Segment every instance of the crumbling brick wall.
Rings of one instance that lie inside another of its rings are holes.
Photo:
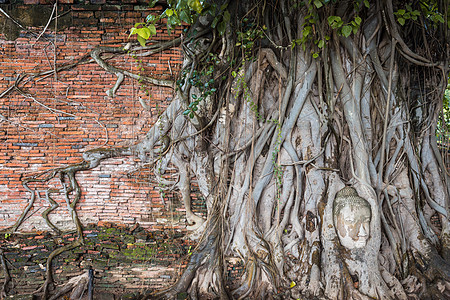
[[[125,78],[113,99],[104,93],[114,85],[116,78],[92,61],[75,67],[28,82],[22,91],[13,88],[0,99],[0,228],[13,225],[27,204],[31,194],[21,185],[21,178],[46,170],[79,162],[84,151],[101,146],[107,147],[133,144],[142,138],[173,97],[173,89],[150,86],[141,86],[139,82]],[[80,1],[72,0],[58,1],[58,20],[50,24],[42,36],[37,40],[49,18],[53,7],[52,1],[25,0],[22,4],[4,4],[0,6],[8,14],[24,24],[28,30],[15,28],[9,19],[0,13],[0,20],[3,30],[0,36],[0,95],[13,86],[15,81],[21,74],[51,71],[57,66],[71,63],[87,55],[95,46],[124,46],[128,41],[129,30],[136,22],[142,22],[149,12],[157,13],[162,7],[158,6],[150,10],[147,3],[135,0],[121,1]],[[166,194],[162,200],[158,187],[152,180],[152,170],[142,169],[135,171],[137,158],[129,157],[105,161],[97,168],[77,175],[83,194],[78,206],[79,216],[84,224],[105,221],[130,225],[137,223],[147,229],[168,227],[184,228],[182,207],[175,194]],[[150,57],[140,59],[125,55],[110,58],[109,62],[126,70],[166,79],[174,79],[180,69],[182,58],[180,49],[171,49]],[[42,192],[38,193],[35,205],[26,221],[19,229],[23,231],[38,230],[50,230],[40,215],[49,205],[45,199],[44,190],[50,185],[57,185],[56,179],[41,187],[37,186]],[[65,200],[62,196],[55,199],[60,205],[49,217],[58,227],[67,228],[73,226],[66,210]],[[182,29],[174,30],[169,37],[164,24],[160,24],[155,40],[164,41],[179,35]],[[151,107],[146,111],[139,102],[139,97]]]

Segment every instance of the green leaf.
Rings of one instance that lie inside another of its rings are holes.
[[[156,35],[156,29],[155,25],[151,24],[150,25],[149,23],[148,28],[150,32],[150,37],[154,35]]]
[[[215,17],[211,25],[212,28],[215,28],[216,27],[219,20],[219,17]]]
[[[359,16],[356,16],[355,19],[356,24],[360,25],[362,20]]]
[[[321,1],[319,0],[314,0],[314,5],[318,8],[322,7],[323,5]]]
[[[406,11],[403,9],[399,9],[397,12],[398,15],[404,15]]]
[[[190,110],[188,109],[184,111],[183,114],[184,115],[186,116],[187,115],[190,113]]]
[[[132,28],[131,29],[129,36],[130,38],[131,35],[136,34],[136,29],[138,29],[134,27]]]
[[[218,33],[219,31],[219,35],[223,35],[225,33],[226,27],[226,23],[223,21],[219,23],[217,27]]]
[[[165,12],[168,17],[169,15],[169,17],[173,15],[174,11],[171,9],[167,9]]]
[[[403,18],[399,18],[397,19],[399,23],[399,24],[403,26],[405,23],[405,19]]]
[[[318,53],[314,53],[313,56],[313,58],[318,58],[319,56],[319,54]]]
[[[370,5],[368,0],[364,0],[364,5],[367,7],[365,8],[370,8]]]
[[[306,26],[305,28],[304,26],[303,33],[303,39],[307,37],[311,31],[312,27],[311,29],[311,26]]]
[[[226,23],[230,21],[231,17],[231,16],[228,10],[227,9],[224,13],[223,19],[224,20],[222,21]]]
[[[238,74],[234,71],[232,71],[231,75],[235,78],[237,75]]]
[[[334,23],[336,16],[329,16],[328,19],[327,19],[330,26],[333,24],[331,23]]]
[[[328,22],[330,26],[334,29],[341,27],[343,24],[343,23],[342,19],[338,16],[332,16],[328,17]]]
[[[342,34],[344,37],[348,37],[351,33],[352,31],[352,27],[348,25],[346,25],[342,27]]]
[[[139,35],[137,36],[139,36],[146,40],[151,36],[151,32],[149,28],[147,27],[141,27],[143,28],[139,28],[134,31]]]
[[[150,14],[146,17],[146,22],[153,22],[157,19],[156,18],[154,15]]]
[[[184,10],[180,12],[180,20],[188,24],[191,24],[191,19],[189,14]]]
[[[146,38],[145,40],[142,36],[138,35],[137,38],[138,41],[142,47],[145,47],[146,42]]]
[[[189,0],[188,2],[188,6],[199,14],[202,12],[203,8],[203,7],[200,1],[198,0]]]
[[[435,16],[435,20],[440,21],[438,22],[444,23],[444,19],[443,18],[440,14],[436,14]]]
[[[324,47],[325,41],[324,40],[320,40],[318,44],[318,46],[320,49]]]

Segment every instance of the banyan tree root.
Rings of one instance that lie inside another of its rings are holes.
[[[0,289],[0,299],[4,299],[7,295],[10,290],[10,286],[11,280],[12,279],[10,275],[8,265],[7,267],[7,262],[2,249],[0,249],[0,260],[4,275],[5,278],[3,283]]]
[[[448,76],[448,52],[443,51],[447,24],[436,23],[418,27],[419,22],[407,22],[401,27],[395,23],[394,9],[403,9],[403,1],[373,1],[368,5],[361,5],[361,1],[318,1],[293,4],[286,0],[260,2],[245,0],[226,2],[232,16],[221,39],[207,16],[193,26],[182,46],[185,58],[176,94],[167,109],[139,143],[128,148],[94,149],[83,154],[83,162],[48,174],[62,177],[59,192],[64,194],[77,229],[82,229],[73,204],[79,199],[80,188],[75,178],[75,172],[96,168],[102,160],[125,155],[137,155],[143,163],[153,164],[158,160],[163,172],[171,161],[178,169],[179,179],[175,184],[180,190],[187,213],[188,229],[203,230],[198,246],[192,253],[186,269],[174,286],[155,296],[166,298],[189,296],[194,299],[275,297],[279,290],[290,288],[295,299],[305,296],[333,299],[405,299],[448,295],[449,265],[440,255],[447,253],[449,192],[430,144]],[[240,286],[233,291],[226,289],[224,255],[241,259],[245,266]],[[122,55],[127,52],[120,48],[97,48],[91,55],[101,68],[118,76],[117,89],[123,76],[140,78],[107,64],[106,53]],[[207,208],[207,221],[194,214],[190,205],[191,177],[196,179]],[[443,227],[432,230],[428,220],[436,214]],[[154,82],[149,78],[141,77],[147,82],[171,87],[172,82]],[[74,244],[51,253],[52,258],[71,247],[78,246]],[[23,185],[31,194],[30,207],[36,195],[30,186]],[[226,113],[220,118],[212,117],[214,111]],[[425,2],[417,4],[413,9],[420,11]],[[412,39],[406,43],[402,40],[402,33]],[[443,7],[445,1],[436,1],[437,7]],[[434,85],[443,82],[441,91]],[[415,55],[423,47],[429,50]]]
[[[66,283],[62,286],[55,290],[52,296],[46,299],[50,300],[54,300],[61,299],[61,297],[71,292],[71,293],[68,299],[81,299],[82,296],[88,294],[89,288],[89,282],[91,279],[90,270],[87,271],[80,275],[72,278]]]
[[[56,249],[52,252],[51,253],[47,259],[46,266],[46,278],[43,284],[39,289],[34,292],[34,294],[41,294],[41,299],[43,300],[47,300],[51,292],[50,290],[54,284],[52,268],[52,262],[55,257],[66,251],[68,251],[78,247],[82,245],[83,243],[82,239],[78,239],[76,240],[70,244]]]

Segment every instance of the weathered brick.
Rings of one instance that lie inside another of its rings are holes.
[[[69,114],[61,114],[50,111],[15,93],[10,93],[0,105],[0,113],[31,130],[23,130],[5,122],[0,123],[0,162],[3,166],[0,170],[0,208],[9,212],[7,218],[0,217],[0,228],[10,226],[20,215],[30,196],[21,184],[21,178],[39,172],[81,162],[83,150],[103,146],[108,131],[108,146],[132,144],[145,135],[152,123],[156,121],[156,116],[172,99],[172,89],[148,86],[152,95],[151,106],[155,107],[152,119],[149,112],[144,112],[137,100],[137,93],[132,96],[138,84],[127,79],[122,83],[114,99],[108,98],[104,92],[115,84],[116,76],[106,72],[94,62],[57,73],[58,81],[52,76],[42,79],[29,87],[31,93],[45,105]],[[80,172],[76,175],[82,189],[82,194],[78,207],[82,221],[90,220],[132,224],[137,221],[149,228],[163,229],[166,224],[156,224],[156,217],[169,220],[168,212],[162,204],[158,190],[150,181],[152,175],[148,171],[126,177],[136,166],[140,159],[107,159],[96,170]],[[73,22],[70,28],[57,32],[58,48],[57,64],[70,63],[86,54],[98,45],[105,44],[119,46],[129,41],[126,32],[130,24],[141,22],[148,11],[148,6],[136,7],[133,0],[121,5],[99,4],[83,4],[79,1],[59,1],[59,3],[81,3],[71,5]],[[49,69],[46,55],[52,56],[43,41],[36,43],[31,35],[24,34],[14,42],[0,41],[0,78],[9,78],[0,82],[0,90],[6,89],[19,74],[26,70],[32,72]],[[173,73],[177,73],[182,63],[180,50],[166,52],[142,60],[147,72],[153,72],[155,76],[167,76],[169,59]],[[132,59],[121,56],[110,60],[115,66],[136,72],[139,67]],[[39,184],[39,189],[45,190],[49,186],[60,188],[56,179],[51,182]],[[42,198],[34,203],[37,210],[49,206]],[[173,37],[159,31],[158,40],[166,40]],[[32,223],[28,220],[20,229],[25,230],[30,229]],[[64,199],[61,195],[54,198],[65,207]],[[49,36],[55,36],[50,26],[46,32]],[[40,221],[39,212],[30,219]],[[43,220],[36,228],[47,226]],[[177,210],[174,214],[182,214],[184,210]],[[171,194],[169,199],[175,199],[176,195]],[[29,5],[40,2],[29,1]],[[150,209],[155,216],[149,216]]]

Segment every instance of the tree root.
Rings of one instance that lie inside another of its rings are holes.
[[[210,270],[219,271],[220,269],[220,264],[217,241],[217,235],[211,234],[200,242],[198,249],[195,249],[191,256],[188,264],[182,275],[175,285],[166,290],[164,290],[155,294],[145,295],[142,299],[174,299],[181,294],[187,294],[192,282],[198,275],[197,273]],[[213,288],[215,292],[210,291],[210,295],[202,295],[201,299],[209,299],[210,296],[214,298],[220,295],[225,296],[226,294],[223,287],[220,282],[219,285]],[[193,293],[197,292],[194,288]]]
[[[59,248],[50,253],[46,263],[46,279],[42,286],[32,294],[41,294],[42,292],[41,299],[43,300],[47,300],[49,296],[51,286],[54,284],[52,268],[52,262],[55,257],[66,251],[68,251],[78,247],[82,245],[83,244],[83,240],[82,239],[78,239],[76,240],[70,244]]]
[[[4,282],[0,289],[0,299],[4,299],[7,295],[9,291],[9,283],[11,282],[11,278],[7,264],[4,254],[3,250],[1,248],[0,251],[0,260],[4,274],[5,277]]]
[[[78,276],[72,278],[65,284],[57,290],[54,293],[48,300],[56,300],[63,296],[69,292],[72,291],[69,299],[80,299],[87,290],[88,290],[89,282],[91,279],[90,271],[89,270]]]

